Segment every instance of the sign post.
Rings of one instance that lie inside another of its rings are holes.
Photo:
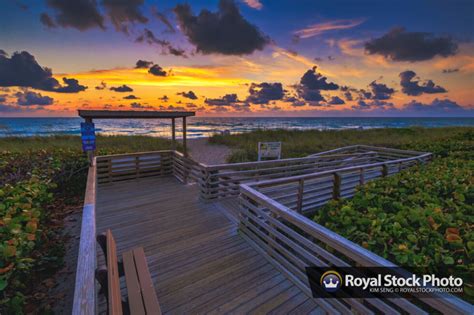
[[[84,152],[87,152],[90,164],[92,164],[95,148],[96,150],[96,145],[95,126],[92,120],[88,121],[86,119],[86,122],[82,122],[81,125],[81,133],[82,147]]]
[[[261,161],[265,159],[280,159],[281,157],[281,142],[259,142],[258,145],[258,161]]]

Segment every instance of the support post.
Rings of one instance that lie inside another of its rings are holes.
[[[175,128],[176,130],[175,125],[175,118],[172,118],[172,146],[173,150],[176,150],[176,133]]]
[[[184,115],[183,119],[183,123],[182,121],[183,127],[182,125],[183,131],[183,153],[186,158],[187,156],[187,137],[186,122],[186,118]]]
[[[365,179],[364,168],[360,168],[359,181],[359,185],[364,185],[365,183]]]
[[[89,166],[92,166],[93,164],[93,160],[95,155],[95,151],[87,151],[88,160],[89,162]],[[85,118],[85,122],[88,123],[93,123],[93,122],[92,118]]]
[[[382,167],[382,177],[384,177],[388,176],[388,166],[385,164],[383,164]]]
[[[335,172],[334,174],[333,193],[333,199],[336,200],[340,199],[341,193],[341,177],[339,173]]]
[[[303,201],[304,187],[304,180],[302,179],[299,180],[298,193],[297,206],[296,211],[301,214],[302,212]]]
[[[183,153],[184,157],[183,162],[184,169],[183,170],[183,180],[186,185],[188,181],[188,175],[189,177],[188,170],[189,165],[188,162],[187,143],[187,139],[186,120],[186,116],[183,116],[182,126],[183,134]]]

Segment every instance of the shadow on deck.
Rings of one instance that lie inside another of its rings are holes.
[[[200,202],[197,185],[184,185],[172,177],[160,177],[121,182],[99,186],[97,196],[97,233],[102,232],[110,228],[114,233],[119,253],[141,245],[145,250],[150,270],[163,313],[248,313],[292,313],[303,314],[322,311],[313,299],[309,297],[289,280],[239,235],[235,218],[238,205],[236,198],[211,203]],[[101,298],[99,308],[102,314],[106,309],[105,299]],[[99,251],[98,265],[104,265],[103,254]]]

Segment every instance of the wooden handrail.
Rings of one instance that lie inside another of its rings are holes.
[[[431,156],[431,153],[425,153],[421,155],[413,157],[381,162],[374,163],[333,169],[314,173],[281,178],[260,181],[246,184],[250,186],[261,187],[273,186],[273,185],[289,183],[298,181],[302,179],[304,180],[327,176],[332,174],[336,172],[345,172],[359,170],[362,168],[366,169],[370,169],[398,163],[403,162],[417,161],[422,160]]]
[[[96,160],[94,159],[92,165],[89,167],[83,209],[81,231],[77,265],[72,315],[80,315],[85,314],[89,315],[96,314],[97,306],[95,284],[96,254],[96,165]]]
[[[360,246],[336,233],[321,225],[292,210],[253,188],[251,184],[240,184],[240,193],[259,205],[257,207],[264,209],[268,208],[273,215],[281,218],[302,231],[331,247],[362,266],[371,267],[398,267],[397,265]],[[444,293],[433,293],[433,298],[420,298],[420,300],[444,313],[457,314],[470,314],[474,307],[469,303],[453,295]],[[404,275],[411,275],[408,271]],[[328,174],[335,172],[325,172]]]
[[[166,153],[170,153],[170,154],[174,152],[173,150],[161,150],[157,151],[149,151],[130,153],[126,153],[107,155],[102,155],[95,157],[100,160],[105,158],[122,157],[128,157],[143,155],[159,154]]]

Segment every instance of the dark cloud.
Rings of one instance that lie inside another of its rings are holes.
[[[136,102],[134,102],[130,104],[131,108],[136,109],[153,109],[153,106],[149,105],[144,105],[140,103]]]
[[[151,67],[150,68],[148,72],[156,76],[166,76],[167,74],[167,72],[163,70],[164,69],[160,66],[156,64]]]
[[[54,101],[54,99],[50,97],[46,96],[43,96],[39,93],[34,92],[30,91],[26,91],[22,92],[18,92],[14,95],[17,97],[17,104],[23,106],[33,106],[31,105],[45,106],[52,105]]]
[[[25,51],[21,52],[15,52],[10,59],[7,54],[0,54],[0,86],[6,87],[11,86],[29,87],[41,90],[64,93],[74,93],[83,91],[88,88],[79,84],[77,80],[73,79],[63,78],[65,85],[61,86],[57,80],[52,75],[52,70],[48,68],[40,66],[32,55]]]
[[[137,23],[141,23],[143,24],[148,22],[148,20],[142,13],[140,9],[144,2],[144,0],[102,0],[102,4],[106,10],[109,17],[116,30],[121,32],[128,33],[129,31],[129,24]]]
[[[237,103],[241,103],[241,102],[238,98],[237,94],[227,94],[220,98],[210,99],[205,99],[205,103],[211,106],[230,106]]]
[[[186,109],[182,106],[176,106],[170,105],[168,106],[160,106],[160,109],[163,110],[180,111],[185,111]]]
[[[344,93],[344,97],[345,97],[347,101],[353,101],[353,97],[350,91],[345,91]]]
[[[390,99],[395,92],[394,88],[389,88],[387,85],[374,81],[369,84],[369,86],[372,91],[372,98],[376,100],[386,100]]]
[[[441,100],[436,98],[430,104],[426,104],[419,102],[414,101],[414,100],[407,104],[405,106],[402,110],[405,112],[411,112],[416,114],[431,115],[444,115],[451,114],[466,115],[464,114],[474,115],[474,109],[468,109],[461,106],[455,102],[448,99]]]
[[[136,63],[135,69],[136,68],[145,68],[147,69],[154,64],[152,61],[138,60]]]
[[[214,12],[204,9],[197,15],[193,15],[189,4],[180,4],[176,6],[174,10],[181,30],[187,37],[190,42],[195,46],[197,51],[204,54],[210,54],[215,53],[227,55],[241,55],[250,54],[257,50],[261,50],[271,41],[268,37],[261,33],[259,29],[244,19],[234,1],[230,0],[220,0],[218,11]]]
[[[158,99],[162,101],[166,101],[165,102],[169,100],[169,99],[167,95],[165,95],[159,98]]]
[[[97,1],[93,0],[47,0],[46,2],[48,6],[56,10],[57,14],[55,17],[56,24],[63,27],[71,27],[83,31],[92,28],[97,28],[105,29],[104,24],[104,20],[98,9]]]
[[[7,113],[15,113],[22,112],[24,111],[24,107],[17,106],[13,106],[4,104],[0,104],[0,112]]]
[[[196,100],[198,98],[194,92],[192,91],[188,91],[190,92],[180,92],[176,94],[179,95],[180,95],[186,98],[193,99],[191,100]]]
[[[47,14],[46,13],[42,13],[40,16],[40,22],[44,25],[49,28],[53,28],[57,27],[56,23],[54,23],[53,19]]]
[[[369,91],[363,90],[365,89],[361,89],[357,92],[359,93],[359,98],[362,99],[371,99],[372,97],[372,93]]]
[[[325,101],[325,99],[321,94],[320,90],[315,90],[309,89],[304,86],[301,85],[297,87],[297,92],[300,97],[304,100],[310,102],[316,103],[320,102]],[[316,104],[312,104],[310,105],[314,105]]]
[[[126,96],[122,99],[133,100],[139,99],[141,98],[134,96],[136,95],[130,95]]]
[[[315,90],[336,90],[340,87],[336,84],[331,82],[327,83],[327,78],[322,75],[316,72],[317,68],[315,65],[314,67],[306,72],[302,77],[299,83],[308,89]]]
[[[56,92],[65,93],[75,93],[86,90],[87,86],[80,85],[78,80],[71,78],[63,78],[63,81],[65,85],[57,87],[53,90]]]
[[[251,107],[250,104],[246,103],[241,103],[243,104],[233,104],[232,107],[235,111],[242,112],[249,112],[251,111]]]
[[[447,74],[459,72],[461,70],[458,68],[447,68],[449,69],[444,69],[443,68],[442,73]]]
[[[247,97],[247,101],[254,104],[267,104],[271,101],[276,100],[280,100],[284,97],[285,93],[281,83],[270,83],[264,82],[259,84],[253,83],[250,85],[249,90],[250,95]]]
[[[192,103],[187,103],[186,106],[188,108],[197,108],[198,106],[196,104]]]
[[[430,94],[439,93],[444,93],[448,91],[444,88],[435,84],[431,79],[421,84],[419,80],[412,80],[416,77],[416,73],[410,70],[399,73],[400,79],[401,79],[400,84],[402,87],[402,92],[408,95],[415,96],[420,95],[424,93]]]
[[[317,68],[315,65],[313,68],[308,70],[301,78],[299,84],[295,86],[295,88],[299,97],[306,101],[311,102],[313,106],[320,104],[318,103],[326,100],[321,94],[321,90],[335,90],[339,89],[339,85],[331,82],[327,82],[327,78],[317,72]]]
[[[124,85],[116,87],[111,87],[110,90],[117,92],[133,92],[133,89],[130,87],[124,84]]]
[[[357,105],[352,107],[353,109],[362,110],[381,110],[393,109],[394,107],[393,103],[388,102],[381,100],[372,100],[370,101],[359,99],[357,103]]]
[[[386,34],[379,38],[371,40],[365,44],[365,49],[368,54],[378,54],[395,61],[407,61],[411,62],[427,60],[431,59],[438,55],[445,57],[456,54],[458,50],[458,45],[451,37],[437,37],[430,33],[418,32],[408,32],[403,28],[394,28]]]
[[[187,58],[186,53],[183,49],[177,48],[175,47],[168,41],[157,38],[152,31],[146,28],[142,31],[142,32],[135,40],[135,42],[140,43],[146,43],[150,45],[155,45],[159,46],[162,50],[162,54],[169,54],[182,57]]]
[[[6,95],[0,95],[0,103],[2,103],[6,101]]]
[[[171,33],[175,33],[175,30],[173,26],[169,20],[164,13],[158,11],[158,10],[154,5],[152,8],[152,14],[167,27],[167,32]]]
[[[103,81],[101,81],[100,85],[95,87],[96,90],[104,90],[107,86],[105,82]]]
[[[345,101],[344,100],[337,96],[332,96],[330,100],[328,102],[329,105],[340,105],[345,104]]]

